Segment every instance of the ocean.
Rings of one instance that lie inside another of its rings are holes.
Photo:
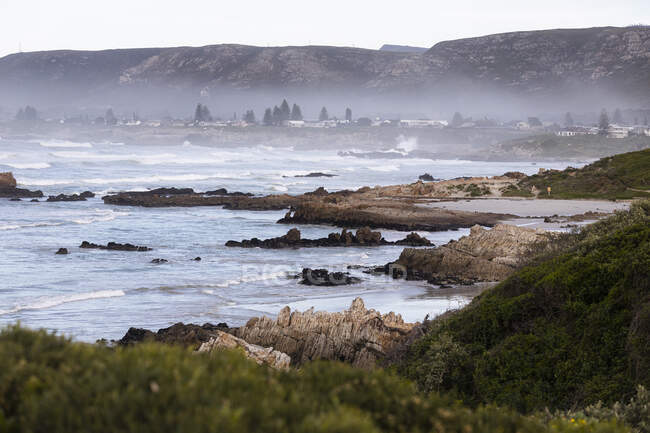
[[[379,159],[339,155],[339,149],[298,150],[288,147],[253,146],[220,148],[200,146],[187,142],[169,145],[31,140],[0,139],[0,172],[12,171],[21,188],[40,189],[47,195],[79,193],[90,189],[97,197],[84,202],[33,203],[28,200],[15,202],[0,198],[0,326],[18,322],[32,328],[44,328],[83,341],[120,338],[131,325],[155,330],[177,322],[242,324],[255,315],[275,315],[285,305],[301,310],[312,308],[335,312],[347,308],[355,297],[361,296],[369,309],[400,312],[407,321],[418,321],[467,304],[481,287],[441,289],[423,282],[410,282],[363,274],[358,268],[349,271],[364,280],[359,284],[336,288],[303,286],[293,277],[304,267],[344,270],[355,265],[378,266],[397,259],[403,247],[398,246],[275,250],[225,248],[225,241],[280,236],[294,226],[275,224],[285,211],[231,211],[216,207],[172,208],[141,208],[104,205],[100,197],[111,192],[167,187],[191,187],[200,192],[220,188],[257,194],[299,194],[324,186],[328,191],[414,182],[423,172],[444,179],[462,176],[494,176],[508,171],[537,172],[540,167],[561,169],[576,162],[487,162],[409,158],[413,145],[395,148]],[[103,244],[112,241],[152,247],[151,252],[124,252],[78,249],[83,240]],[[438,245],[468,234],[466,230],[420,233]],[[304,238],[322,237],[341,228],[297,224]],[[387,240],[402,239],[407,233],[381,230]],[[320,171],[337,176],[328,178],[295,177]],[[54,255],[61,246],[69,249],[70,255]],[[169,261],[163,264],[151,264],[156,257]]]

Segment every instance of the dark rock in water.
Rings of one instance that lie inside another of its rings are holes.
[[[196,192],[191,188],[177,188],[174,187],[170,188],[159,188],[151,190],[144,192],[145,194],[156,195],[172,195],[189,194],[193,194]]]
[[[121,340],[117,342],[120,345],[126,346],[149,341],[180,345],[197,349],[202,343],[206,342],[211,338],[217,335],[216,331],[224,331],[229,329],[227,324],[223,323],[216,325],[208,323],[201,325],[177,323],[167,328],[160,329],[155,333],[149,330],[138,328],[130,328]]]
[[[71,194],[73,195],[60,194],[56,196],[49,196],[46,202],[65,202],[82,201],[86,201],[87,198],[92,198],[96,195],[90,191],[86,191],[80,194]]]
[[[473,285],[481,280],[474,278],[465,278],[460,276],[446,275],[442,276],[432,273],[422,271],[401,265],[397,262],[389,263],[384,266],[364,271],[364,273],[373,274],[383,274],[388,275],[395,279],[404,279],[408,281],[426,281],[430,284],[440,286],[440,288],[448,288],[459,285],[466,286]]]
[[[395,245],[414,246],[412,247],[419,246],[432,246],[433,244],[426,238],[419,235],[418,233],[413,232],[407,235],[405,239],[399,240],[395,242]]]
[[[200,257],[195,257],[195,258],[191,260],[195,261],[200,261],[203,259]]]
[[[313,191],[305,193],[305,195],[320,196],[324,196],[329,194],[329,192],[322,186]]]
[[[440,179],[435,178],[431,175],[429,173],[425,173],[425,174],[419,176],[419,180],[430,182],[437,181],[441,180]]]
[[[228,192],[226,188],[222,188],[215,190],[211,191],[207,191],[203,194],[205,195],[214,196],[230,196],[249,197],[254,195],[251,193],[245,193],[238,191],[232,192]]]
[[[138,246],[127,243],[123,244],[112,242],[110,242],[106,245],[100,245],[83,241],[79,248],[90,249],[115,250],[113,251],[137,251],[139,252],[152,251],[152,249],[145,246]]]
[[[336,177],[337,175],[319,172],[312,172],[305,175],[296,175],[293,177],[300,178],[308,178],[327,177]]]
[[[30,202],[37,203],[41,202],[37,199],[33,199],[31,200],[30,201]]]
[[[67,248],[59,248],[57,252],[54,254],[59,255],[65,255],[69,254],[69,252]]]
[[[161,264],[168,263],[168,260],[160,258],[156,258],[151,261],[152,264]]]
[[[43,197],[43,193],[39,190],[35,191],[31,191],[27,189],[12,187],[4,186],[0,185],[0,198],[34,198],[34,197],[38,198]]]
[[[10,201],[23,201],[19,198],[15,197],[13,198],[11,198]]]
[[[304,268],[302,271],[302,279],[299,284],[318,286],[335,286],[355,284],[361,282],[360,278],[351,277],[349,273],[339,272],[329,272],[325,269],[316,269]]]
[[[344,229],[341,233],[330,233],[327,238],[311,239],[303,239],[298,229],[294,228],[288,231],[286,235],[280,237],[263,240],[256,238],[239,242],[231,240],[226,243],[227,247],[259,248],[272,249],[311,247],[340,247],[363,246],[398,245],[419,246],[429,246],[433,245],[425,238],[421,237],[417,233],[412,233],[402,240],[395,242],[386,241],[382,236],[380,232],[370,230],[367,226],[357,230],[355,234]]]

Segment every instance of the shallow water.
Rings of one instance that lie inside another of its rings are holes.
[[[364,281],[348,287],[320,288],[303,286],[287,276],[298,274],[303,267],[321,267],[344,271],[348,265],[382,265],[397,258],[403,247],[390,246],[371,248],[324,248],[293,250],[236,249],[223,247],[227,239],[265,238],[283,235],[291,226],[275,224],[284,211],[228,211],[218,207],[150,209],[104,205],[99,197],[85,202],[42,203],[0,201],[0,325],[18,321],[27,326],[54,330],[84,341],[121,337],[130,325],[155,329],[178,322],[224,322],[238,326],[254,315],[277,313],[285,304],[302,310],[311,307],[331,311],[345,309],[356,296],[363,296],[367,306],[383,312],[398,311],[409,321],[421,320],[426,314],[435,315],[466,304],[481,288],[438,289],[423,282],[396,281],[351,270]],[[45,194],[71,193],[90,190],[101,195],[111,191],[143,189],[165,186],[192,187],[199,191],[221,188],[262,194],[286,192],[294,195],[321,187],[334,190],[412,182],[425,171],[439,178],[497,175],[507,171],[536,172],[541,164],[427,160],[411,158],[373,160],[339,156],[336,149],[298,152],[288,148],[255,147],[224,150],[182,143],[176,146],[124,145],[109,143],[74,143],[54,140],[20,141],[0,139],[0,171],[12,171],[23,188],[42,189]],[[98,243],[128,242],[153,248],[152,252],[120,252],[77,249],[82,240]],[[466,234],[468,230],[430,233],[420,232],[438,245]],[[321,237],[340,229],[324,226],[298,225],[304,237]],[[298,178],[293,176],[318,171],[338,175],[332,178]],[[403,239],[405,233],[381,230],[387,240]],[[71,250],[67,257],[53,254],[61,246]],[[547,168],[565,168],[569,163],[543,164]],[[155,265],[150,263],[153,258],[165,258],[169,263]],[[190,260],[200,255],[200,263]]]

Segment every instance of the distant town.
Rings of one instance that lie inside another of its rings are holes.
[[[266,127],[305,128],[340,128],[353,126],[364,127],[427,128],[454,128],[458,129],[481,128],[505,129],[543,133],[552,133],[560,137],[599,135],[617,139],[621,139],[633,136],[650,136],[650,129],[647,113],[641,119],[637,116],[631,122],[624,120],[620,110],[616,108],[611,119],[606,109],[602,110],[597,122],[592,124],[575,122],[571,113],[567,112],[562,123],[545,121],[537,117],[528,117],[524,120],[499,121],[488,118],[474,119],[456,112],[450,120],[421,118],[413,119],[399,119],[376,117],[363,117],[353,118],[352,108],[347,108],[341,118],[330,115],[326,107],[322,107],[316,120],[303,118],[301,107],[295,103],[291,106],[284,99],[281,104],[266,109],[260,120],[253,110],[246,110],[241,117],[234,113],[230,119],[214,117],[207,105],[199,103],[195,107],[193,116],[185,118],[175,118],[168,116],[158,119],[143,119],[135,112],[128,116],[116,115],[112,108],[108,108],[103,116],[91,118],[87,115],[58,118],[42,117],[36,108],[29,105],[20,109],[11,122],[27,126],[37,123],[49,123],[75,125],[93,125],[105,127],[133,127],[140,126],[154,128],[162,127],[183,128],[246,128],[259,126]]]

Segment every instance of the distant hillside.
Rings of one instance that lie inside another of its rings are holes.
[[[422,54],[384,49],[380,50],[321,46],[289,47],[258,47],[238,45],[117,50],[95,52],[77,51],[56,51],[13,54],[0,59],[0,92],[3,96],[2,104],[71,105],[75,106],[143,103],[148,100],[152,106],[194,101],[199,97],[210,99],[230,110],[230,96],[258,101],[265,98],[270,100],[269,91],[279,95],[308,95],[321,103],[346,104],[352,99],[368,98],[367,106],[377,111],[397,112],[405,106],[413,111],[449,112],[470,107],[486,112],[502,110],[509,105],[520,111],[563,110],[578,106],[593,109],[594,105],[619,103],[623,106],[650,105],[650,27],[621,28],[607,27],[575,30],[552,30],[501,34],[439,43]]]
[[[428,48],[409,46],[402,45],[398,45],[384,44],[380,49],[380,51],[402,52],[403,53],[416,53],[420,54],[426,52]]]

